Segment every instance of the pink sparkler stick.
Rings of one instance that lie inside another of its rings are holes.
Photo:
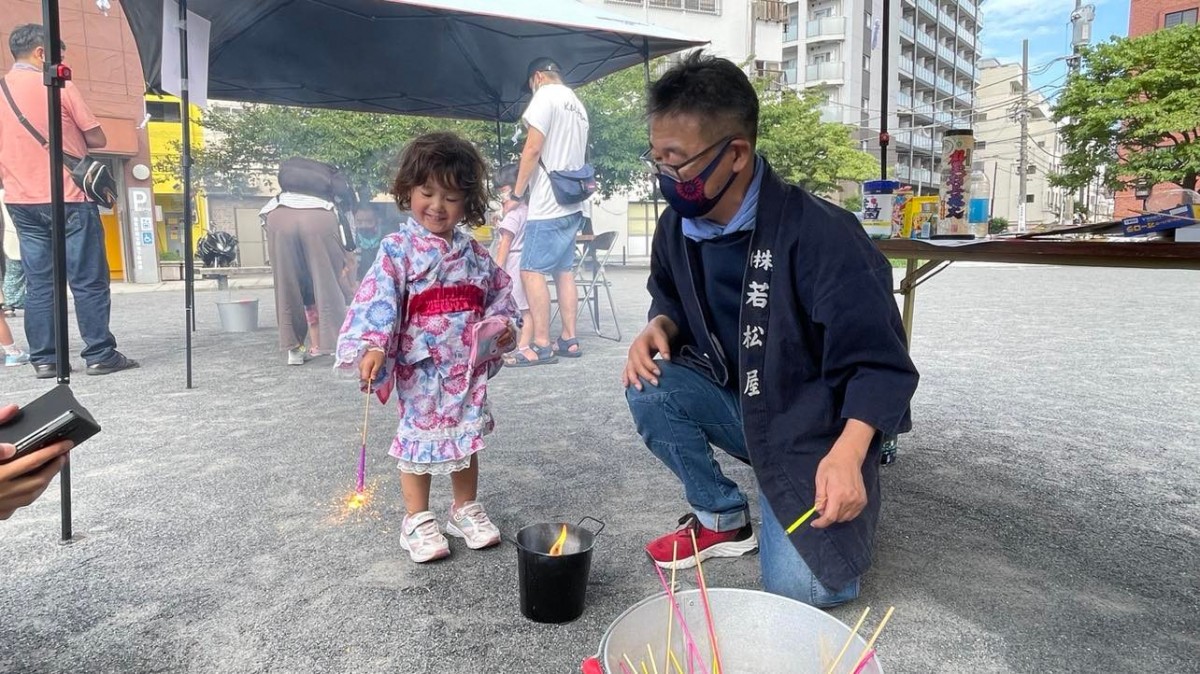
[[[701,657],[681,609],[661,569],[657,564],[653,564],[663,588],[667,595],[672,605],[677,619],[684,634],[687,647],[691,654],[689,657],[689,668],[690,666],[690,657],[694,657],[700,661],[700,670],[706,674],[710,674]]]
[[[852,673],[853,674],[861,674],[865,669],[868,663],[874,658],[875,654],[874,648],[866,653]]]

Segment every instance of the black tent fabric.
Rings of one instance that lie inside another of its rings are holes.
[[[321,108],[511,122],[518,119],[524,105],[526,70],[533,58],[552,57],[562,66],[567,84],[579,85],[654,57],[705,44],[669,30],[641,23],[571,0],[188,0],[188,10],[212,22],[209,67],[209,98]],[[161,88],[163,0],[123,0],[150,90]]]

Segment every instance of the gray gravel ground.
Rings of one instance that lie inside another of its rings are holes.
[[[75,390],[105,427],[73,457],[76,543],[59,546],[57,488],[0,526],[0,672],[572,672],[595,649],[605,628],[622,610],[659,587],[640,547],[684,512],[680,491],[634,435],[617,378],[630,334],[638,328],[647,302],[639,269],[613,272],[626,342],[618,344],[584,336],[585,359],[500,375],[492,391],[499,428],[484,458],[483,501],[508,535],[524,524],[593,515],[609,523],[596,549],[587,612],[573,624],[544,627],[519,614],[514,547],[475,553],[456,543],[451,561],[420,567],[410,564],[395,538],[402,507],[393,465],[384,452],[392,419],[375,410],[369,474],[379,484],[370,517],[341,519],[336,503],[352,488],[362,401],[351,383],[328,372],[329,359],[290,369],[276,351],[270,290],[234,291],[262,301],[262,331],[240,335],[220,333],[214,303],[221,293],[199,292],[195,390],[184,389],[181,291],[123,294],[115,297],[113,324],[123,349],[144,368],[103,378],[76,377]],[[879,646],[888,672],[1200,672],[1198,456],[1200,432],[1200,277],[1194,273],[958,265],[921,288],[913,350],[924,379],[914,404],[915,432],[903,438],[899,462],[884,471],[886,501],[876,565],[866,578],[863,600],[832,613],[851,623],[864,605],[898,608]],[[746,558],[705,565],[711,585],[757,587],[758,563]],[[47,387],[24,368],[0,372],[1,398],[25,403]],[[436,483],[434,501],[444,509],[449,486]],[[749,486],[749,470],[733,464],[730,474]]]

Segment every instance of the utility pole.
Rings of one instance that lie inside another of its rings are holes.
[[[1072,55],[1067,59],[1069,76],[1078,73],[1081,64],[1080,49],[1090,43],[1092,23],[1095,17],[1095,7],[1091,5],[1083,6],[1082,0],[1075,0],[1075,8],[1071,15],[1072,35]],[[1074,208],[1076,197],[1070,190],[1066,190],[1066,195],[1064,211],[1066,215],[1066,224],[1071,226],[1074,222]],[[1080,203],[1086,202],[1087,187],[1080,188]]]
[[[1027,198],[1028,150],[1029,88],[1028,82],[1029,62],[1029,42],[1026,38],[1022,44],[1022,76],[1021,99],[1017,113],[1020,125],[1019,177],[1018,232],[1025,233],[1027,224]]]

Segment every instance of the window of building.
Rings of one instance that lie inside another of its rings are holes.
[[[981,141],[976,141],[975,148],[977,150],[981,150],[986,149],[988,144],[987,141]]]
[[[1037,166],[1033,164],[1030,164],[1027,168],[1027,173],[1028,175],[1032,175],[1037,173]]]
[[[1026,197],[1026,203],[1029,204],[1034,204],[1035,202],[1036,195],[1032,194],[1027,194]]]
[[[812,15],[812,19],[816,20],[823,18],[831,18],[833,15],[833,7],[825,7],[813,11]]]
[[[863,71],[870,71],[871,67],[871,59],[869,55],[863,55]]]
[[[181,122],[180,107],[179,103],[168,102],[146,101],[146,110],[149,115],[151,120],[157,122]]]
[[[1164,15],[1164,28],[1170,28],[1179,25],[1197,25],[1198,11],[1197,7],[1192,9],[1171,12]]]

